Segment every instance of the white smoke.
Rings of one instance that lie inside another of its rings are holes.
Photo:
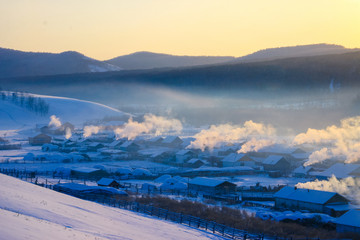
[[[340,128],[334,125],[330,126],[325,129],[318,130],[309,128],[306,133],[302,133],[296,136],[293,141],[294,144],[302,144],[306,143],[317,144],[327,144],[331,147],[324,148],[311,154],[308,162],[304,165],[310,165],[315,163],[319,163],[329,158],[333,158],[344,159],[344,163],[350,163],[357,162],[360,158],[360,116],[356,116],[358,117],[354,117],[341,120]]]
[[[66,128],[65,131],[65,138],[67,139],[71,138],[72,134],[71,129],[70,128]]]
[[[149,134],[160,135],[166,133],[173,133],[177,134],[181,133],[182,129],[183,129],[182,125],[180,121],[176,119],[168,119],[164,117],[152,115],[153,114],[148,114],[144,116],[144,121],[140,123],[130,118],[123,128],[118,128],[114,130],[117,139],[122,138],[126,138],[129,140],[135,139],[138,135],[143,134]]]
[[[58,119],[55,115],[51,115],[53,116],[50,116],[50,121],[48,125],[50,127],[57,127],[57,128],[61,126],[62,124],[59,118]]]
[[[312,182],[300,183],[297,184],[296,187],[317,190],[327,191],[332,192],[336,192],[346,197],[350,200],[354,201],[356,204],[360,204],[360,179],[350,177],[343,179],[340,180],[333,176],[328,180],[321,180],[323,181],[316,180]]]
[[[237,153],[243,153],[252,152],[256,152],[265,147],[270,146],[275,144],[275,141],[270,139],[260,139],[252,138],[251,140],[242,145],[240,150],[237,151]]]
[[[191,148],[200,149],[203,151],[207,148],[210,150],[220,146],[225,143],[234,142],[245,140],[250,137],[254,138],[254,136],[270,136],[274,134],[275,130],[272,126],[254,122],[250,120],[245,122],[242,126],[226,124],[218,125],[212,125],[209,129],[201,131],[194,136],[195,140],[191,142],[187,148]]]
[[[94,134],[96,134],[103,128],[100,126],[88,125],[90,126],[85,126],[83,130],[84,131],[83,136],[85,138],[87,138]]]

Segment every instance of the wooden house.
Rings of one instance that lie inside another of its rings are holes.
[[[128,141],[124,142],[124,143],[120,145],[119,149],[124,151],[131,152],[137,152],[140,148],[140,146],[132,141]]]
[[[333,192],[321,191],[317,190],[305,189],[301,189],[299,188],[286,186],[274,194],[275,202],[275,207],[279,209],[303,210],[307,210],[312,212],[316,212],[323,213],[334,216],[339,214],[334,210],[333,206],[337,206],[339,208],[348,210],[348,206],[349,200],[337,193]]]
[[[72,169],[71,172],[71,177],[82,179],[100,179],[109,175],[106,171],[99,169],[95,168],[83,167],[77,167],[79,168]]]
[[[243,154],[231,153],[225,157],[222,161],[222,166],[225,167],[244,166],[255,167],[256,165],[255,161],[250,157],[246,154]]]
[[[290,170],[291,165],[283,156],[279,155],[271,155],[267,157],[262,163],[263,166],[265,171],[277,171],[283,173],[288,173]]]
[[[181,150],[177,152],[176,151],[175,158],[175,162],[179,164],[183,164],[184,163],[192,158],[196,157],[196,152],[195,154],[192,150],[184,149],[182,150]]]
[[[203,177],[197,177],[195,178],[190,180],[188,184],[189,189],[190,191],[207,193],[208,194],[218,195],[225,194],[230,194],[235,192],[236,190],[236,184],[223,180],[209,178]]]
[[[183,143],[182,139],[177,136],[168,136],[164,138],[161,144],[164,146],[173,148],[177,148],[181,147],[182,142]]]
[[[51,139],[52,139],[51,137],[47,135],[42,133],[43,134],[38,134],[37,136],[33,137],[29,137],[29,144],[32,145],[36,146],[37,145],[39,146],[45,144],[51,143]]]
[[[344,214],[336,220],[336,230],[339,232],[349,232],[356,233],[360,234],[360,209],[353,209]]]
[[[109,187],[117,188],[117,189],[121,187],[120,182],[119,184],[116,180],[109,178],[102,178],[97,182],[98,186]]]

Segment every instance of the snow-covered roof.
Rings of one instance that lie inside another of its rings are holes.
[[[131,173],[136,176],[141,176],[143,175],[147,176],[151,176],[152,174],[149,170],[141,168],[138,168],[136,169]]]
[[[354,209],[347,212],[337,219],[336,222],[338,224],[349,226],[356,227],[360,228],[360,209]]]
[[[337,193],[333,192],[321,191],[317,190],[305,189],[298,188],[286,186],[280,190],[276,193],[274,195],[275,198],[281,198],[291,200],[295,200],[305,202],[320,204],[324,204],[337,194]]]
[[[236,162],[238,161],[246,155],[244,154],[231,153],[225,157],[222,161],[225,162]]]
[[[157,136],[157,137],[152,138],[147,141],[154,143],[157,142],[160,142],[164,140],[161,136]]]
[[[173,142],[177,139],[181,140],[182,141],[178,136],[169,136],[165,137],[165,139],[161,142],[164,143],[172,143]]]
[[[120,147],[121,147],[125,148],[128,147],[133,144],[138,145],[136,144],[132,141],[127,141],[123,143]]]
[[[197,162],[197,161],[201,161],[202,163],[206,163],[204,161],[197,158],[193,158],[188,161],[186,162],[192,164],[193,164]]]
[[[171,175],[165,174],[166,175],[162,175],[154,180],[154,182],[163,183],[168,179],[171,178]]]
[[[306,174],[310,171],[314,169],[313,168],[312,166],[308,166],[304,167],[305,166],[300,166],[294,170],[293,173],[302,174]]]
[[[192,153],[192,151],[187,149],[183,149],[179,151],[175,154],[178,155],[185,155],[189,153]]]
[[[191,184],[205,186],[211,187],[215,187],[226,182],[233,184],[233,183],[228,182],[228,181],[216,179],[203,177],[197,177],[195,178],[190,180],[189,183]]]
[[[108,178],[101,178],[97,183],[98,185],[102,185],[107,186],[111,184],[111,183],[115,181],[114,179]]]
[[[164,183],[159,187],[163,190],[183,190],[187,189],[187,184],[182,182],[179,182],[171,183],[166,182]]]
[[[283,157],[284,156],[278,155],[271,155],[267,157],[263,162],[263,164],[272,165],[274,165],[278,163]]]
[[[118,144],[122,144],[123,141],[121,140],[116,140],[112,142],[107,146],[112,147],[114,147],[118,145]]]
[[[336,163],[326,170],[317,174],[317,176],[328,177],[332,177],[330,176],[334,175],[338,178],[344,178],[352,176],[352,173],[356,171],[359,171],[360,173],[360,164],[350,164],[340,163]]]

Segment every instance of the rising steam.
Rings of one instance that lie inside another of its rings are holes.
[[[300,183],[297,184],[296,187],[317,190],[327,191],[332,192],[336,192],[346,197],[350,200],[353,200],[356,204],[360,204],[360,179],[358,179],[350,177],[343,179],[340,180],[333,176],[328,180],[321,180],[323,181],[316,180],[312,182]]]
[[[83,136],[85,138],[87,138],[94,134],[97,134],[101,129],[102,131],[102,127],[100,126],[88,125],[90,126],[85,126],[83,130],[84,131]]]
[[[323,147],[322,149],[311,154],[309,158],[309,161],[304,164],[304,167],[315,163],[319,163],[327,159],[332,158],[344,159],[344,163],[352,163],[357,162],[360,158],[360,116],[356,116],[358,117],[354,117],[341,120],[340,128],[334,125],[330,126],[325,129],[318,130],[309,128],[306,133],[302,133],[296,136],[293,141],[294,144],[302,144],[306,143],[317,144],[327,144],[331,147]]]
[[[138,135],[143,134],[149,134],[160,135],[166,133],[173,133],[177,134],[181,133],[183,127],[180,121],[176,119],[168,119],[164,117],[152,115],[153,114],[149,114],[144,116],[144,121],[140,123],[141,122],[134,121],[130,118],[123,128],[118,128],[114,130],[117,139],[120,138],[126,138],[129,140],[135,139]]]
[[[65,138],[67,139],[71,138],[72,134],[71,129],[70,128],[66,128],[65,131]]]
[[[50,121],[48,125],[50,127],[57,127],[57,128],[61,126],[62,124],[59,118],[58,119],[55,115],[51,115],[53,116],[50,116]]]
[[[237,153],[243,153],[252,152],[256,152],[265,147],[270,146],[275,144],[275,141],[270,139],[257,139],[254,137],[249,141],[248,141],[242,145],[240,150],[237,151]]]
[[[207,148],[210,150],[220,146],[225,143],[236,142],[245,140],[250,137],[255,140],[252,141],[253,145],[256,140],[255,136],[269,136],[274,134],[275,130],[272,126],[254,122],[250,120],[245,122],[242,126],[226,124],[218,125],[212,125],[209,129],[201,131],[194,136],[195,140],[191,142],[187,148],[201,149],[203,151]]]

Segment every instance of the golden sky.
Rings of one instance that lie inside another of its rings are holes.
[[[220,55],[241,56],[265,48],[321,43],[339,44],[351,48],[360,48],[360,0],[201,0],[15,0],[0,0],[0,47],[16,49],[26,51],[59,52],[70,50],[78,51],[90,57],[103,60],[138,51],[148,51],[181,55]]]

